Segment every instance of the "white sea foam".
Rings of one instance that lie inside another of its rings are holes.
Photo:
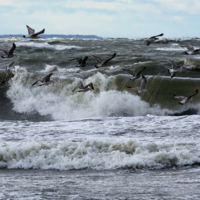
[[[77,73],[81,71],[80,68],[76,67],[78,68],[62,68],[57,65],[50,65],[46,64],[45,68],[43,70],[39,70],[38,72],[47,73],[49,73],[53,71],[57,71],[63,73],[61,74],[70,73]]]
[[[157,116],[148,114],[147,116],[129,117],[113,117],[91,118],[75,120],[59,120],[47,122],[43,122],[17,121],[16,122],[10,121],[0,122],[0,141],[8,141],[12,140],[17,141],[23,141],[23,142],[32,140],[37,141],[44,141],[44,136],[46,141],[56,141],[60,140],[63,141],[68,140],[72,141],[72,140],[76,141],[82,139],[110,138],[112,137],[119,136],[116,138],[131,138],[138,142],[146,143],[147,144],[151,141],[156,141],[157,144],[168,143],[172,143],[176,144],[177,142],[182,143],[191,143],[195,142],[199,140],[200,128],[198,122],[200,118],[198,115],[174,117],[168,116]]]
[[[166,47],[156,48],[156,50],[163,51],[181,51],[179,52],[183,51],[182,52],[186,50],[187,49],[180,47],[176,46],[172,46],[170,47]]]
[[[23,113],[37,112],[41,115],[50,115],[54,120],[67,119],[74,119],[96,117],[119,116],[134,116],[150,114],[163,115],[168,111],[162,109],[158,106],[151,107],[149,104],[141,100],[139,96],[131,94],[125,91],[124,92],[108,89],[112,77],[108,77],[98,72],[84,81],[84,85],[93,82],[95,90],[84,93],[72,92],[75,87],[77,86],[81,79],[79,78],[67,77],[61,80],[52,76],[54,83],[48,86],[37,87],[39,86],[30,87],[36,78],[31,77],[24,68],[16,68],[16,73],[12,80],[9,90],[7,91],[7,95],[13,103],[13,108],[16,112]]]
[[[97,169],[133,168],[154,168],[158,169],[166,167],[190,165],[200,163],[200,145],[197,143],[179,143],[173,144],[169,143],[159,144],[154,143],[142,144],[130,139],[125,139],[122,141],[113,138],[111,139],[105,139],[77,141],[75,142],[71,141],[43,142],[39,143],[33,142],[17,143],[13,142],[9,142],[0,145],[0,155],[1,159],[0,163],[0,167],[30,169],[28,168],[51,169],[58,169],[62,170],[90,168]]]
[[[59,50],[70,49],[75,49],[73,48],[77,49],[81,49],[82,47],[70,45],[56,45],[58,44],[54,45],[51,45],[47,42],[40,43],[32,42],[26,43],[22,42],[18,42],[17,45],[18,46],[25,46],[39,48],[47,48]]]

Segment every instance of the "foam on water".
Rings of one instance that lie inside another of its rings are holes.
[[[0,122],[0,140],[4,142],[0,142],[0,167],[12,169],[54,169],[65,170],[90,168],[98,170],[122,168],[145,168],[158,169],[177,166],[179,167],[196,165],[200,163],[199,122],[199,116],[185,116],[177,117],[148,115],[143,117],[129,117],[92,119],[68,121],[39,122],[17,121],[14,123],[9,121]]]
[[[185,48],[184,48],[177,46],[173,46],[169,47],[163,47],[159,48],[161,47],[157,48],[156,49],[156,50],[163,51],[178,51],[183,52],[187,49]]]
[[[199,120],[199,115],[183,116],[157,116],[148,114],[147,116],[129,117],[115,117],[93,118],[74,120],[61,120],[46,122],[41,122],[19,121],[14,122],[10,121],[0,122],[0,141],[20,141],[24,142],[33,140],[38,142],[46,140],[49,141],[62,141],[66,140],[75,141],[80,140],[80,138],[84,139],[109,138],[117,136],[117,138],[131,138],[136,141],[148,144],[151,140],[158,144],[162,144],[165,140],[167,144],[168,143],[177,143],[177,141],[181,143],[194,142],[199,141],[200,126],[198,122]]]
[[[82,47],[70,45],[51,45],[47,42],[40,43],[32,42],[27,43],[21,42],[17,42],[17,46],[24,46],[38,48],[47,48],[59,50],[70,49],[81,49]]]
[[[50,65],[46,64],[46,67],[42,70],[38,70],[38,72],[45,73],[46,73],[46,74],[51,72],[56,71],[60,72],[61,74],[64,73],[64,74],[67,73],[77,73],[81,71],[80,68],[76,67],[78,68],[62,68],[57,65]]]
[[[13,108],[16,112],[25,113],[37,112],[41,115],[50,115],[54,120],[67,119],[72,119],[96,117],[119,116],[134,116],[150,114],[163,115],[170,111],[168,110],[162,109],[158,106],[151,107],[149,104],[141,100],[139,96],[131,94],[126,91],[108,90],[109,85],[112,80],[112,77],[108,77],[98,72],[84,81],[80,78],[66,77],[61,80],[52,76],[52,80],[54,80],[54,84],[40,87],[36,86],[32,87],[32,83],[40,77],[35,77],[31,74],[27,72],[25,68],[18,67],[16,70],[15,75],[10,83],[10,87],[7,92],[7,95],[13,103]],[[77,86],[79,84],[80,80],[86,84],[93,82],[95,90],[84,93],[72,92]]]
[[[195,142],[191,143],[169,143],[157,144],[153,142],[145,144],[137,142],[131,139],[125,139],[121,140],[115,139],[107,139],[99,139],[94,140],[90,139],[78,142],[68,141],[43,142],[37,143],[33,141],[22,143],[9,142],[0,145],[0,167],[30,169],[30,168],[39,169],[58,169],[62,170],[79,169],[90,168],[99,170],[100,169],[132,168],[150,168],[159,169],[167,167],[180,166],[199,164],[200,162],[200,144]]]

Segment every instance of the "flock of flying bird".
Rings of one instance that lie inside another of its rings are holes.
[[[138,72],[133,71],[135,70],[127,69],[122,69],[132,75],[132,78],[129,79],[133,81],[141,77],[142,77],[142,81],[140,87],[136,87],[128,86],[126,87],[129,88],[136,90],[138,95],[144,93],[148,91],[148,89],[146,89],[146,81],[147,83],[146,77],[141,73],[145,70],[144,66],[143,69]],[[170,60],[165,60],[171,63],[172,67],[167,71],[171,74],[171,78],[173,78],[176,74],[176,72],[181,72],[184,68],[188,66],[189,65],[177,65],[176,61]],[[96,68],[102,67],[107,65],[108,62],[113,59],[116,55],[116,53],[114,53],[111,57],[103,61],[102,59],[97,56],[93,55],[90,55],[96,60],[98,64],[95,65]],[[27,25],[28,33],[30,35],[23,35],[24,38],[29,38],[36,39],[41,37],[37,36],[45,32],[45,29],[42,30],[36,33],[35,34],[35,30],[31,28]],[[34,82],[32,85],[33,86],[39,82],[42,82],[39,86],[52,84],[54,82],[49,78],[51,77],[53,73],[51,73],[46,76]],[[195,93],[187,97],[174,95],[175,98],[180,99],[179,104],[183,105],[184,104],[191,100],[192,100],[193,95],[194,96],[199,92],[196,89]],[[82,82],[80,82],[78,86],[79,90],[76,92],[86,92],[90,90],[94,90],[94,87],[92,83],[90,83],[84,86]],[[1,58],[11,58],[15,55],[13,53],[16,47],[15,43],[14,42],[10,50],[8,50],[0,49],[0,50],[4,52],[6,54]],[[77,60],[78,64],[76,67],[85,67],[88,56],[86,56],[82,59],[83,58],[75,58],[68,61],[70,61]],[[12,62],[6,69],[6,78],[2,80],[0,76],[0,84],[4,84],[8,81],[8,77],[12,67],[14,67],[14,62]],[[194,49],[194,47],[190,46],[183,46],[181,47],[186,47],[188,50],[184,52],[188,55],[193,54],[200,54],[200,49]],[[158,37],[165,35],[163,33],[155,36],[153,36],[145,40],[146,46],[148,46],[153,42],[159,39]],[[75,91],[76,87],[75,89],[72,91]]]

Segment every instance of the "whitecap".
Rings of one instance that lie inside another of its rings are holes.
[[[72,49],[82,49],[82,47],[71,45],[51,45],[47,42],[40,43],[34,42],[24,43],[26,42],[19,42],[18,41],[17,46],[25,46],[29,47],[42,48],[47,48],[59,50]]]

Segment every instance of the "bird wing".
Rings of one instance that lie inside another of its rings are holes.
[[[192,51],[185,51],[185,54],[188,55],[192,54]]]
[[[43,34],[45,31],[45,29],[44,29],[39,32],[32,34],[32,36],[36,36],[40,34]]]
[[[176,72],[172,72],[171,74],[171,78],[173,78],[176,74]]]
[[[153,38],[154,38],[165,35],[162,33],[161,34],[154,36],[150,37]]]
[[[83,87],[85,88],[89,87],[93,90],[94,90],[93,83],[90,83],[85,86]]]
[[[188,97],[187,98],[188,101],[190,99],[198,93],[198,90],[196,90],[194,94],[193,94]]]
[[[35,30],[31,28],[27,25],[26,24],[28,31],[29,35],[31,35],[35,33]]]
[[[190,51],[194,51],[194,47],[189,45],[185,47]]]
[[[51,76],[53,73],[51,73],[41,79],[38,80],[33,83],[32,86],[36,84],[38,81],[43,82],[41,83],[48,82],[49,81]]]
[[[143,69],[138,72],[137,71],[137,75],[140,75],[146,68],[147,67],[143,67]]]
[[[200,49],[196,49],[192,52],[196,53],[199,52]]]
[[[88,56],[85,56],[82,61],[82,63],[85,63],[88,58]]]
[[[80,65],[81,63],[82,65],[82,58],[76,58],[76,59]]]
[[[49,81],[51,76],[53,73],[52,73],[48,74],[48,75],[44,77],[44,82],[48,82]]]
[[[140,86],[141,89],[145,89],[146,83],[147,81],[145,76],[142,76],[141,88]]]
[[[13,50],[14,51],[16,47],[15,43],[13,43],[13,45],[10,50],[9,49],[8,55],[13,54]]]
[[[116,56],[116,53],[114,53],[111,57],[103,62],[104,66],[105,65],[112,59]]]
[[[125,71],[126,71],[135,77],[136,74],[135,71],[134,71],[130,69],[121,68]]]
[[[97,62],[101,64],[102,62],[101,58],[97,56],[93,55],[91,55]]]
[[[145,41],[146,42],[146,46],[149,46],[151,44],[152,40],[150,38]]]
[[[127,86],[127,88],[133,89],[138,91],[139,89],[140,91],[140,87],[137,87]]]
[[[31,85],[33,86],[39,81],[41,81],[41,79],[40,79],[36,81]]]

